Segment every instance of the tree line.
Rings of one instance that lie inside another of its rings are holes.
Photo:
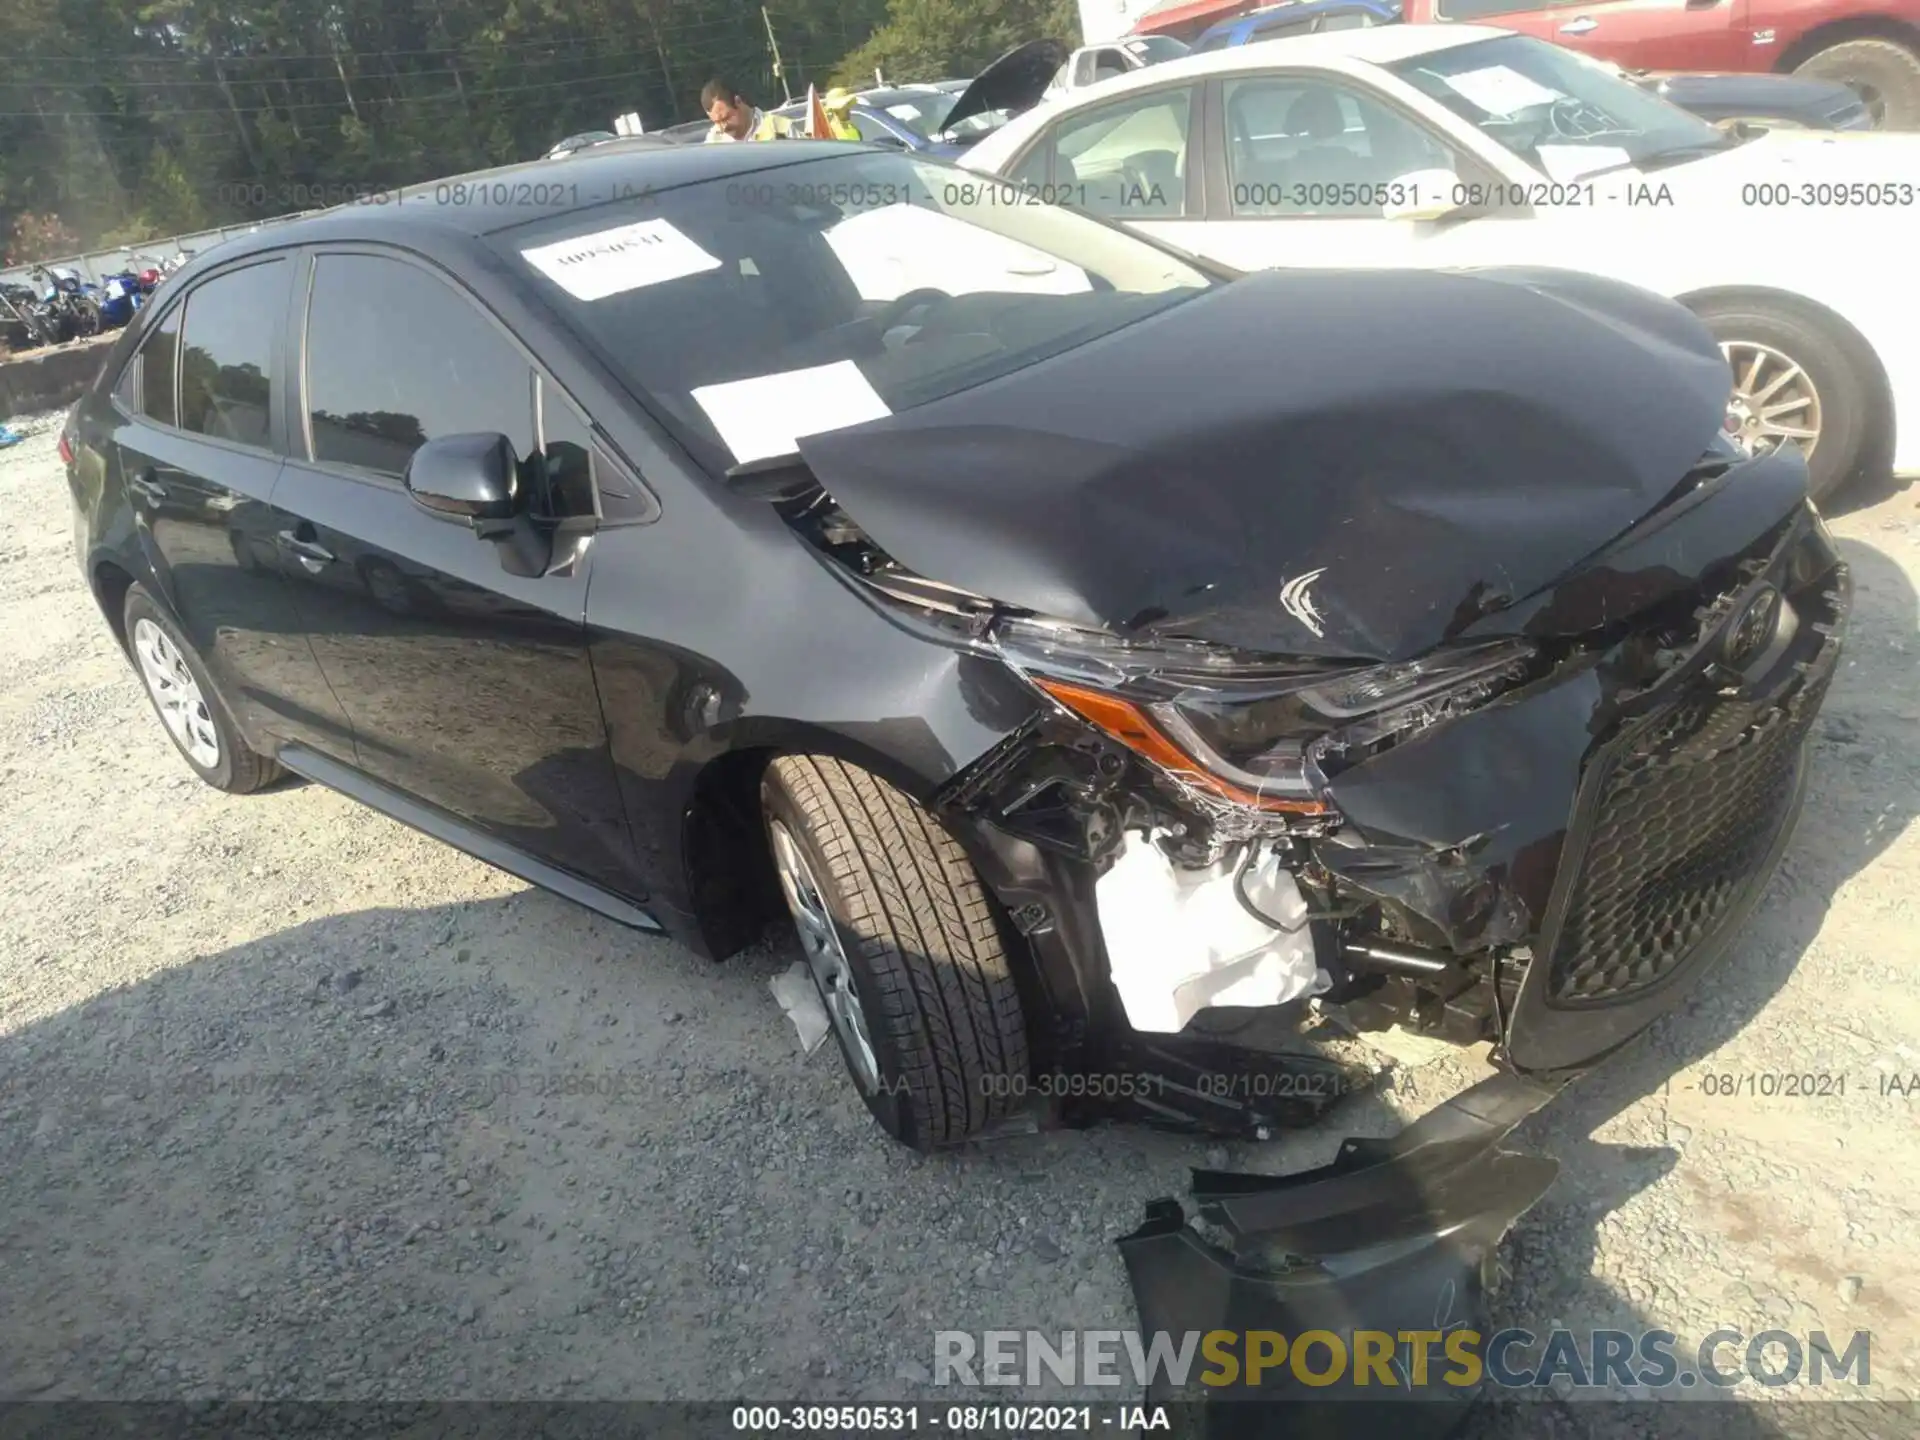
[[[813,85],[870,84],[877,68],[891,81],[969,75],[1013,44],[1042,34],[1071,39],[1079,29],[1073,0],[767,0],[756,0],[79,0],[8,0],[0,9],[0,224],[10,265],[340,202],[358,195],[535,157],[567,133],[609,128],[613,115],[637,111],[649,129],[699,117],[698,90],[717,74],[767,104]],[[783,71],[775,75],[769,20]]]

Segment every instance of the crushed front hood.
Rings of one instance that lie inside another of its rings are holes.
[[[1709,333],[1680,306],[1632,286],[1569,272],[1512,269],[1465,272],[1270,271],[1249,275],[1087,344],[993,381],[879,421],[801,440],[800,453],[824,487],[877,544],[916,573],[1033,611],[1116,631],[1178,633],[1261,651],[1390,660],[1411,657],[1539,591],[1663,503],[1707,449],[1722,422],[1730,374]]]

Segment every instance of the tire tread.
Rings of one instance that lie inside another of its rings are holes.
[[[907,1142],[928,1149],[965,1140],[1005,1114],[1012,1101],[988,1082],[994,1076],[1027,1074],[1028,1054],[1023,1015],[995,905],[961,846],[920,805],[872,773],[831,757],[801,755],[776,758],[770,770],[807,819],[854,938],[880,992],[868,1006],[877,1046],[892,1054],[905,1084]]]

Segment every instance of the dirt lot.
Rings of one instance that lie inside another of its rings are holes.
[[[891,1149],[865,1117],[830,1047],[803,1059],[767,984],[795,955],[779,942],[720,967],[614,926],[310,785],[234,800],[201,787],[175,755],[81,585],[71,557],[66,496],[48,416],[30,441],[0,455],[0,1397],[889,1398],[927,1394],[933,1330],[1130,1326],[1130,1295],[1111,1241],[1198,1162],[1280,1169],[1434,1104],[1479,1072],[1470,1056],[1405,1064],[1320,1132],[1232,1150],[1129,1130],[1027,1137],[932,1160]],[[1694,1005],[1527,1125],[1520,1138],[1563,1158],[1562,1179],[1511,1237],[1500,1321],[1547,1325],[1872,1331],[1872,1395],[1920,1394],[1920,1095],[1882,1094],[1882,1076],[1920,1073],[1920,992],[1911,979],[1920,865],[1916,601],[1920,516],[1912,493],[1890,494],[1836,521],[1860,589],[1850,654],[1819,734],[1811,804],[1787,865],[1736,957]],[[1857,1434],[1913,1434],[1890,1407],[1770,1404],[1810,1392],[1748,1387],[1753,1405],[1716,1432]],[[1634,1408],[1549,1398],[1525,1433],[1673,1433]],[[1719,1095],[1708,1076],[1844,1075],[1844,1096]]]

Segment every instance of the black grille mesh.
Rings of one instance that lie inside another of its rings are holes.
[[[1548,1002],[1563,1008],[1619,1000],[1660,982],[1718,930],[1764,863],[1790,805],[1799,754],[1831,674],[1797,687],[1785,702],[1762,707],[1709,699],[1683,700],[1641,728],[1607,775],[1549,969]]]

